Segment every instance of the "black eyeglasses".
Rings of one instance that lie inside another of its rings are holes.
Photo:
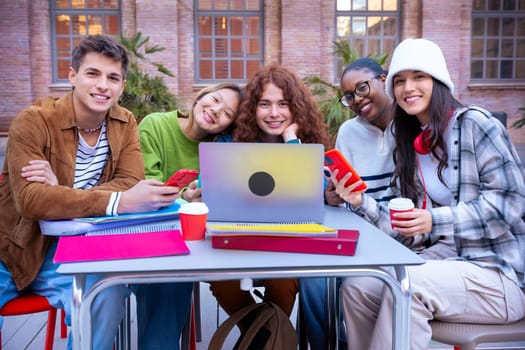
[[[366,97],[369,95],[370,91],[370,84],[369,86],[370,81],[377,78],[377,76],[367,81],[362,82],[358,84],[353,92],[347,93],[342,96],[340,100],[340,101],[344,106],[348,107],[352,107],[355,102],[355,97],[356,95],[360,97]]]

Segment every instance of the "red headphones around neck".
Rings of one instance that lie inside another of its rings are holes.
[[[426,128],[414,139],[413,146],[415,150],[418,154],[425,155],[430,153],[431,149],[431,144],[430,135],[431,131],[430,128]],[[427,200],[426,197],[426,187],[422,170],[419,158],[416,154],[417,163],[420,176],[423,186],[423,191],[424,197],[422,203],[422,209],[426,209]]]
[[[430,138],[431,130],[428,126],[425,130],[424,130],[414,139],[413,146],[416,152],[423,155],[431,153],[432,147],[432,142]],[[448,124],[453,115],[454,110],[452,108],[448,114],[446,124]]]
[[[416,152],[423,155],[430,153],[431,149],[431,142],[430,135],[431,131],[428,127],[427,129],[423,131],[414,139],[413,146]]]

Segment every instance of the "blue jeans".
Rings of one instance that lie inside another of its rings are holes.
[[[328,325],[327,298],[327,278],[322,277],[318,278],[304,278],[299,280],[299,294],[306,331],[307,339],[312,350],[323,350],[328,348],[328,336],[329,332]],[[340,330],[340,348],[346,348],[345,333],[344,326],[341,321],[339,326]],[[337,290],[341,282],[338,278],[337,283]]]
[[[132,285],[131,288],[136,297],[137,307],[138,349],[145,350],[153,349],[158,350],[179,350],[182,331],[190,310],[192,297],[193,283],[179,283],[143,284]]]
[[[93,349],[113,349],[114,342],[116,334],[124,313],[125,298],[129,296],[129,289],[124,286],[115,286],[107,289],[94,299],[92,309]],[[56,242],[51,247],[46,256],[43,264],[36,278],[27,288],[27,290],[39,295],[45,296],[52,306],[65,310],[66,314],[66,324],[70,326],[72,294],[72,276],[58,274],[56,271],[58,264],[53,263],[53,258],[56,248]],[[11,276],[4,263],[0,261],[0,307],[4,305],[10,300],[21,294],[16,288]],[[99,276],[93,275],[86,278],[86,287],[88,288],[98,280]],[[68,349],[72,349],[72,340],[70,335],[68,342]],[[0,316],[0,329],[3,323],[3,318]]]

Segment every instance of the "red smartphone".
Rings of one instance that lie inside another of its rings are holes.
[[[174,173],[165,183],[166,186],[175,186],[177,187],[182,188],[186,186],[198,177],[199,173],[197,170],[187,169],[180,169]]]
[[[344,187],[346,187],[362,179],[359,175],[353,168],[339,150],[335,149],[331,149],[333,150],[326,151],[324,155],[324,163],[327,168],[332,172],[338,169],[339,171],[337,176],[337,180],[339,180],[343,177],[349,172],[351,172],[352,176],[347,182]],[[363,181],[363,184],[357,187],[354,191],[363,191],[367,189],[366,185]]]

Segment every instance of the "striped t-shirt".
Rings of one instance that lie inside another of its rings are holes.
[[[109,146],[106,133],[106,125],[105,121],[95,146],[89,146],[79,133],[79,144],[76,157],[75,177],[73,187],[79,189],[88,189],[94,187],[99,182],[108,159],[109,151]]]
[[[390,123],[386,129],[382,130],[368,122],[364,117],[358,116],[344,122],[339,129],[336,141],[335,148],[339,149],[367,185],[366,193],[379,202],[386,202],[395,197],[393,190],[390,184],[394,169],[394,164],[392,155],[395,144],[392,129],[392,123]]]

